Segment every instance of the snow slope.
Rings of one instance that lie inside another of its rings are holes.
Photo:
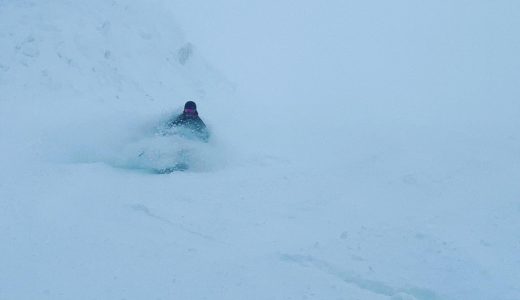
[[[118,1],[0,1],[0,171],[0,299],[435,299],[520,299],[520,188],[520,153],[518,87],[520,41],[516,35],[520,7],[514,1],[414,4],[410,1],[357,3],[331,0],[326,6],[309,1],[218,1]],[[188,99],[195,99],[215,138],[200,155],[201,168],[182,173],[156,176],[135,170],[132,160],[143,146],[168,151],[153,135],[154,127],[176,111]]]

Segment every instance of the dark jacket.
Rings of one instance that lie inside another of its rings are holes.
[[[186,129],[188,134],[193,136],[203,141],[207,142],[209,139],[209,132],[205,124],[202,120],[198,115],[191,116],[183,113],[178,116],[174,118],[167,123],[167,127],[171,129],[172,128],[177,127],[180,129]]]

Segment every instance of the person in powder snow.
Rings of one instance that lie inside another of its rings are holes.
[[[183,113],[172,119],[166,124],[169,129],[176,127],[182,129],[187,130],[188,135],[193,136],[207,143],[209,139],[209,132],[205,124],[202,120],[198,115],[196,103],[192,101],[186,101],[184,108]]]

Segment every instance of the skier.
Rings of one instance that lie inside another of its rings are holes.
[[[209,132],[205,124],[198,115],[196,103],[192,101],[186,101],[183,112],[179,115],[174,117],[165,123],[163,128],[159,127],[157,132],[161,135],[178,135],[190,139],[199,140],[207,143],[209,139]],[[185,171],[189,169],[193,160],[191,151],[189,147],[185,149],[179,149],[177,152],[175,161],[172,162],[173,166],[153,170],[156,174],[167,174],[178,171]]]
[[[183,113],[174,118],[167,122],[167,128],[170,129],[177,127],[177,128],[181,129],[180,133],[185,136],[190,137],[194,137],[201,140],[201,141],[208,142],[209,138],[209,132],[205,124],[199,116],[197,110],[196,103],[192,101],[186,101],[184,108]]]

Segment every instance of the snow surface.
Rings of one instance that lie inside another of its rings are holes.
[[[0,299],[416,299],[520,299],[520,102],[520,3],[516,1],[437,1],[429,3],[412,1],[204,1],[0,0]],[[206,146],[195,145],[196,168],[163,176],[141,171],[156,165],[153,155],[163,158],[178,151],[178,141],[158,135],[156,129],[188,100],[195,100],[214,137]],[[144,149],[151,154],[151,165],[137,158]]]

